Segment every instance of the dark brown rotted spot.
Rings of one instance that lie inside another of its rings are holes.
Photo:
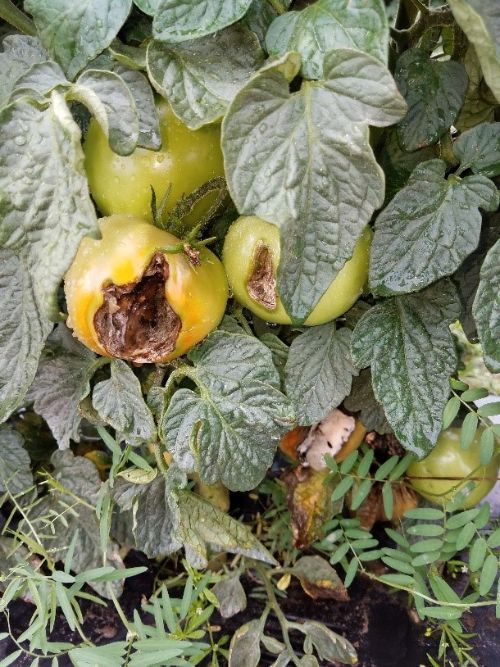
[[[251,298],[268,310],[273,310],[277,307],[276,279],[273,269],[271,252],[265,244],[259,242],[254,255],[254,269],[247,283],[247,291]]]
[[[113,284],[103,287],[104,302],[94,316],[94,325],[99,341],[110,356],[116,357],[140,363],[152,363],[160,361],[173,351],[181,328],[181,321],[165,298],[165,284],[169,276],[169,265],[162,253],[155,253],[140,279],[136,282],[118,286]]]

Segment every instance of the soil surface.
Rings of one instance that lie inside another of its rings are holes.
[[[290,620],[318,620],[349,639],[358,651],[359,667],[417,667],[430,664],[425,654],[436,655],[438,637],[424,637],[425,626],[419,624],[405,604],[404,597],[389,594],[386,588],[359,577],[350,589],[350,601],[344,603],[326,600],[313,600],[304,593],[299,584],[292,583],[286,599],[281,600],[282,610]],[[497,667],[500,663],[500,623],[495,619],[493,607],[476,610],[463,619],[468,630],[478,634],[471,642],[475,647],[474,657],[481,667]],[[106,608],[92,604],[83,605],[85,612],[84,632],[97,644],[125,639],[125,631],[112,605]],[[128,616],[140,604],[142,595],[148,596],[152,590],[154,572],[142,554],[134,552],[127,559],[127,566],[147,565],[148,571],[126,582],[125,590],[120,600]],[[262,601],[252,597],[253,581],[247,578],[243,583],[249,596],[247,609],[229,620],[221,619],[217,613],[212,618],[212,624],[221,626],[221,633],[231,635],[240,625],[260,615],[263,607]],[[32,612],[32,605],[16,600],[10,607],[10,625],[17,636],[24,630]],[[78,642],[80,637],[70,631],[63,618],[59,615],[51,640]],[[278,622],[272,615],[266,624],[266,633],[281,639]],[[0,643],[0,660],[12,652],[15,646],[8,640]],[[16,667],[27,667],[34,660],[29,656],[23,656],[15,662]],[[264,667],[272,664],[275,656],[263,653],[260,664]],[[292,642],[300,655],[301,635],[292,636]],[[7,630],[5,619],[0,617],[0,633]],[[71,666],[69,659],[60,659],[61,667]],[[40,667],[48,667],[50,661],[40,660]]]
[[[299,584],[294,579],[287,592],[287,597],[280,600],[282,610],[289,619],[295,621],[314,620],[323,622],[334,631],[346,637],[358,651],[359,667],[429,667],[428,652],[435,658],[439,636],[425,637],[426,625],[419,623],[415,614],[408,606],[404,595],[390,593],[388,589],[359,576],[349,589],[350,600],[346,602],[326,600],[314,600],[305,594]],[[474,647],[473,656],[480,667],[498,667],[500,663],[500,621],[495,618],[494,607],[475,608],[473,613],[463,617],[466,630],[477,635],[469,641]],[[106,607],[84,602],[82,606],[85,622],[83,628],[86,635],[97,645],[125,639],[126,632],[112,604]],[[152,595],[156,568],[141,552],[131,551],[125,560],[127,567],[147,566],[146,572],[126,581],[120,602],[128,617],[132,616],[133,610],[140,607],[142,598]],[[221,627],[221,633],[231,636],[239,626],[260,615],[264,605],[263,601],[254,595],[254,589],[261,583],[248,577],[242,581],[247,593],[248,603],[246,610],[227,620],[223,619],[216,612],[212,617],[212,624]],[[32,604],[17,600],[10,605],[10,625],[15,636],[19,636],[26,628],[33,610]],[[70,630],[61,614],[58,614],[51,640],[79,643],[80,637]],[[282,640],[277,618],[271,615],[266,623],[266,633]],[[488,497],[497,516],[500,509],[500,483]],[[0,661],[17,648],[9,639],[0,642]],[[29,667],[34,659],[27,655],[16,659],[15,667]],[[272,664],[276,656],[263,652],[260,665],[264,667]],[[300,655],[302,635],[291,635],[292,643]],[[0,634],[8,630],[5,618],[0,613]],[[69,659],[59,659],[60,667],[71,667]],[[49,667],[50,660],[40,660],[40,667]],[[233,501],[243,500],[243,494],[235,494]],[[242,505],[249,504],[247,495]]]

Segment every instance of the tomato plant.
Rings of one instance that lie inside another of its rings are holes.
[[[276,226],[254,216],[245,216],[237,219],[231,226],[225,238],[223,253],[223,262],[234,296],[241,304],[266,321],[282,324],[290,324],[292,320],[286,311],[276,291],[276,274],[280,259],[280,233]],[[327,289],[304,323],[309,326],[323,324],[338,317],[348,310],[360,296],[367,280],[371,231],[366,229],[355,246],[352,257],[348,260]]]
[[[472,508],[487,495],[495,485],[498,475],[500,464],[498,457],[494,457],[487,465],[481,465],[481,456],[480,441],[485,429],[478,429],[472,442],[466,450],[461,445],[460,428],[449,428],[441,433],[434,448],[428,456],[411,464],[407,471],[412,487],[421,495],[436,504],[444,505],[451,500],[462,490],[467,491],[466,499],[461,506],[465,508]],[[470,484],[472,489],[463,489]]]
[[[65,291],[68,310],[68,325],[82,343],[99,354],[140,362],[167,362],[185,353],[218,325],[224,314],[228,291],[225,274],[218,258],[208,248],[202,248],[194,264],[183,252],[166,254],[163,249],[179,245],[179,239],[138,218],[116,215],[99,220],[102,240],[83,239],[73,262],[65,277]]]
[[[157,150],[138,147],[129,155],[118,155],[110,147],[107,136],[95,120],[91,120],[84,145],[85,157],[85,168],[91,193],[101,213],[105,215],[120,214],[131,215],[151,221],[151,200],[153,187],[158,202],[168,193],[168,204],[164,211],[168,213],[182,197],[191,193],[202,186],[211,179],[224,175],[222,155],[220,147],[220,126],[216,124],[206,126],[195,131],[188,128],[173,112],[165,101],[159,101],[158,107],[161,147]],[[208,193],[183,220],[187,228],[196,224],[215,202],[216,194]]]
[[[0,565],[1,613],[15,600],[32,599],[29,628],[18,631],[0,618],[0,661],[88,664],[260,664],[270,646],[279,665],[303,662],[293,647],[302,632],[307,659],[354,664],[354,645],[319,622],[289,622],[276,595],[295,577],[308,594],[345,601],[356,574],[403,592],[424,625],[443,635],[431,664],[466,663],[471,651],[461,623],[462,614],[500,603],[494,586],[500,567],[500,537],[493,503],[474,505],[498,473],[500,394],[500,241],[499,236],[500,52],[497,0],[335,0],[124,0],[75,2],[71,0],[0,0]],[[80,602],[86,584],[115,607],[128,639],[103,645],[83,632]],[[223,613],[241,613],[247,599],[239,578],[250,570],[266,592],[262,615],[241,625],[227,648],[215,635],[209,618],[217,603]],[[124,579],[141,573],[144,561],[154,573],[150,627],[120,608]],[[48,639],[61,612],[73,632],[71,648]],[[461,509],[449,497],[469,480],[477,485]],[[268,615],[276,614],[283,643],[266,637]],[[142,551],[140,570],[125,566],[124,557]],[[217,571],[219,550],[238,554]],[[462,449],[452,445],[451,424],[459,424]],[[285,458],[278,450],[298,449],[298,457]],[[360,639],[359,661],[369,654]],[[184,583],[182,602],[172,595]],[[407,486],[409,477],[425,498]]]

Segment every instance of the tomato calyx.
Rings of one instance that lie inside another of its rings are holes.
[[[184,253],[193,266],[200,266],[200,249],[212,243],[216,240],[216,237],[210,237],[206,239],[196,241],[188,236],[186,240],[179,243],[157,248],[157,252],[165,254],[173,254]]]
[[[102,288],[104,302],[94,315],[94,325],[99,342],[110,356],[117,357],[139,363],[155,363],[173,351],[182,325],[181,319],[165,298],[165,284],[169,276],[169,265],[164,255],[159,252],[155,252],[141,277],[136,282],[120,285],[110,284]]]
[[[264,242],[259,242],[255,250],[254,256],[253,269],[250,277],[247,282],[247,291],[250,297],[265,308],[271,311],[276,309],[277,305],[276,278],[273,267],[272,255],[269,247]]]
[[[204,239],[200,238],[203,230],[208,223],[219,211],[227,196],[226,182],[221,176],[206,182],[189,195],[183,197],[176,205],[170,214],[166,218],[166,212],[171,189],[169,185],[158,206],[155,190],[151,185],[151,212],[154,225],[182,239],[179,243],[158,248],[157,251],[166,254],[173,254],[184,253],[193,266],[200,266],[200,249],[207,246],[217,240],[217,236]],[[183,228],[183,219],[191,213],[196,204],[202,200],[206,195],[218,190],[219,196],[207,213],[198,224],[185,235]]]
[[[201,219],[194,229],[203,229],[222,209],[226,201],[228,194],[226,180],[222,177],[217,177],[209,180],[188,195],[184,195],[176,204],[171,212],[167,214],[172,187],[170,183],[158,204],[155,189],[150,185],[151,195],[151,202],[150,206],[152,219],[154,225],[177,236],[182,237],[186,229],[184,219],[192,212],[196,205],[212,192],[219,192],[218,196],[207,212]]]

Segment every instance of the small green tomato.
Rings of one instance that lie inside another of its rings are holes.
[[[278,227],[255,216],[241,216],[231,226],[226,236],[223,251],[223,262],[230,286],[237,301],[264,320],[281,324],[291,324],[292,320],[285,310],[276,290],[276,275],[280,257],[280,233]],[[353,254],[332,282],[305,322],[307,326],[319,325],[331,321],[346,312],[356,301],[362,293],[367,277],[369,261],[369,251],[372,235],[371,229],[366,228],[357,242]]]

